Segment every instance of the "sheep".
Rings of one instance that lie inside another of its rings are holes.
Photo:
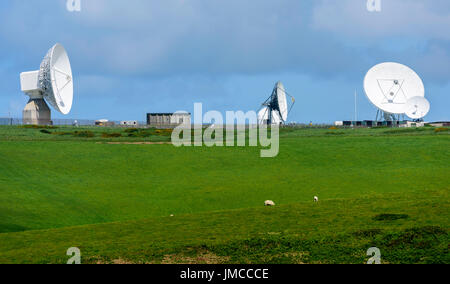
[[[275,203],[273,201],[269,200],[268,200],[266,201],[265,202],[265,206],[275,206]]]
[[[314,198],[314,202],[319,202],[319,199],[316,195]]]

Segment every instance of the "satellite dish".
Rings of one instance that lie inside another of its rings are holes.
[[[44,125],[51,124],[51,115],[50,110],[44,100],[45,99],[56,110],[65,115],[69,113],[72,107],[73,99],[73,82],[71,66],[67,53],[62,45],[56,43],[48,52],[41,63],[39,71],[24,72],[20,74],[21,82],[21,90],[30,96],[30,100],[25,108],[23,112],[23,120],[24,124],[42,124]]]
[[[288,108],[286,94],[285,88],[281,82],[278,82],[276,86],[277,92],[276,90],[277,95],[277,99],[279,108],[279,112],[281,116],[281,119],[285,122],[287,121],[288,113]]]
[[[73,83],[71,67],[67,53],[62,45],[56,43],[48,52],[40,66],[39,77],[39,83],[45,98],[54,108],[63,114],[68,114],[71,110],[73,99]]]
[[[284,120],[280,117],[279,112],[273,110],[272,113],[272,124],[280,125],[281,124],[285,122],[285,120]]]
[[[266,107],[265,107],[259,111],[258,114],[258,120],[259,124],[268,124],[269,116],[269,109]]]
[[[287,122],[288,115],[293,106],[295,102],[294,98],[287,93],[282,83],[281,82],[277,82],[273,90],[271,96],[263,103],[263,107],[258,114],[259,124],[283,124]],[[287,96],[290,96],[292,99],[292,104],[290,110],[288,106]]]
[[[388,114],[404,114],[408,100],[414,97],[425,97],[425,90],[424,85],[420,77],[410,68],[398,63],[388,62],[379,64],[371,68],[366,75],[364,81],[364,89],[367,96],[371,103],[375,105],[380,110]]]
[[[406,115],[412,119],[414,119],[418,120],[423,118],[429,113],[430,109],[430,104],[428,100],[426,98],[418,96],[419,97],[414,97],[408,100],[406,104],[406,109],[405,111]]]

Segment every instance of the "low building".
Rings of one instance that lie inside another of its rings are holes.
[[[425,125],[425,124],[426,123],[422,122],[406,121],[406,122],[400,125],[400,127],[405,128],[422,127],[426,126]]]
[[[101,120],[96,120],[95,123],[96,126],[110,127],[115,126],[115,123],[106,119],[99,119]]]
[[[450,122],[446,121],[448,122],[432,122],[428,124],[432,126],[435,127],[448,127],[450,126]]]
[[[191,125],[191,114],[189,113],[148,113],[147,116],[147,125],[151,127],[164,128],[172,128],[177,127],[184,124],[185,125]]]
[[[121,121],[120,124],[122,126],[126,126],[135,127],[139,126],[139,125],[138,121]]]

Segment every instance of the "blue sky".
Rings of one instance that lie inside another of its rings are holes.
[[[9,115],[19,117],[28,97],[20,92],[19,72],[38,69],[43,56],[54,43],[61,42],[69,52],[75,80],[75,98],[72,111],[66,118],[129,120],[145,120],[146,112],[172,112],[180,110],[193,111],[193,102],[203,102],[205,110],[217,110],[223,112],[230,110],[257,110],[270,93],[276,81],[281,80],[289,93],[298,100],[288,120],[299,122],[329,122],[352,119],[354,115],[354,90],[358,91],[358,115],[360,119],[375,119],[376,110],[366,99],[362,87],[364,75],[375,64],[386,61],[400,62],[411,67],[423,78],[432,109],[427,121],[450,120],[450,0],[382,0],[382,11],[374,13],[366,10],[366,0],[172,0],[81,0],[82,12],[67,12],[65,0],[2,0],[0,6],[0,117]],[[63,118],[62,114],[52,111],[53,118]]]

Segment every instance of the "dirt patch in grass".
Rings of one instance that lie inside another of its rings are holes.
[[[113,264],[122,264],[122,265],[135,264],[132,262],[130,262],[126,260],[120,258],[118,259],[113,260]]]
[[[204,250],[193,256],[189,256],[185,254],[175,254],[165,255],[161,263],[164,264],[222,264],[226,263],[230,261],[230,257],[219,256],[206,250]]]
[[[120,258],[109,261],[102,260],[100,259],[94,262],[95,264],[100,265],[110,264],[119,265],[124,265],[139,264],[134,262],[133,262]]]

